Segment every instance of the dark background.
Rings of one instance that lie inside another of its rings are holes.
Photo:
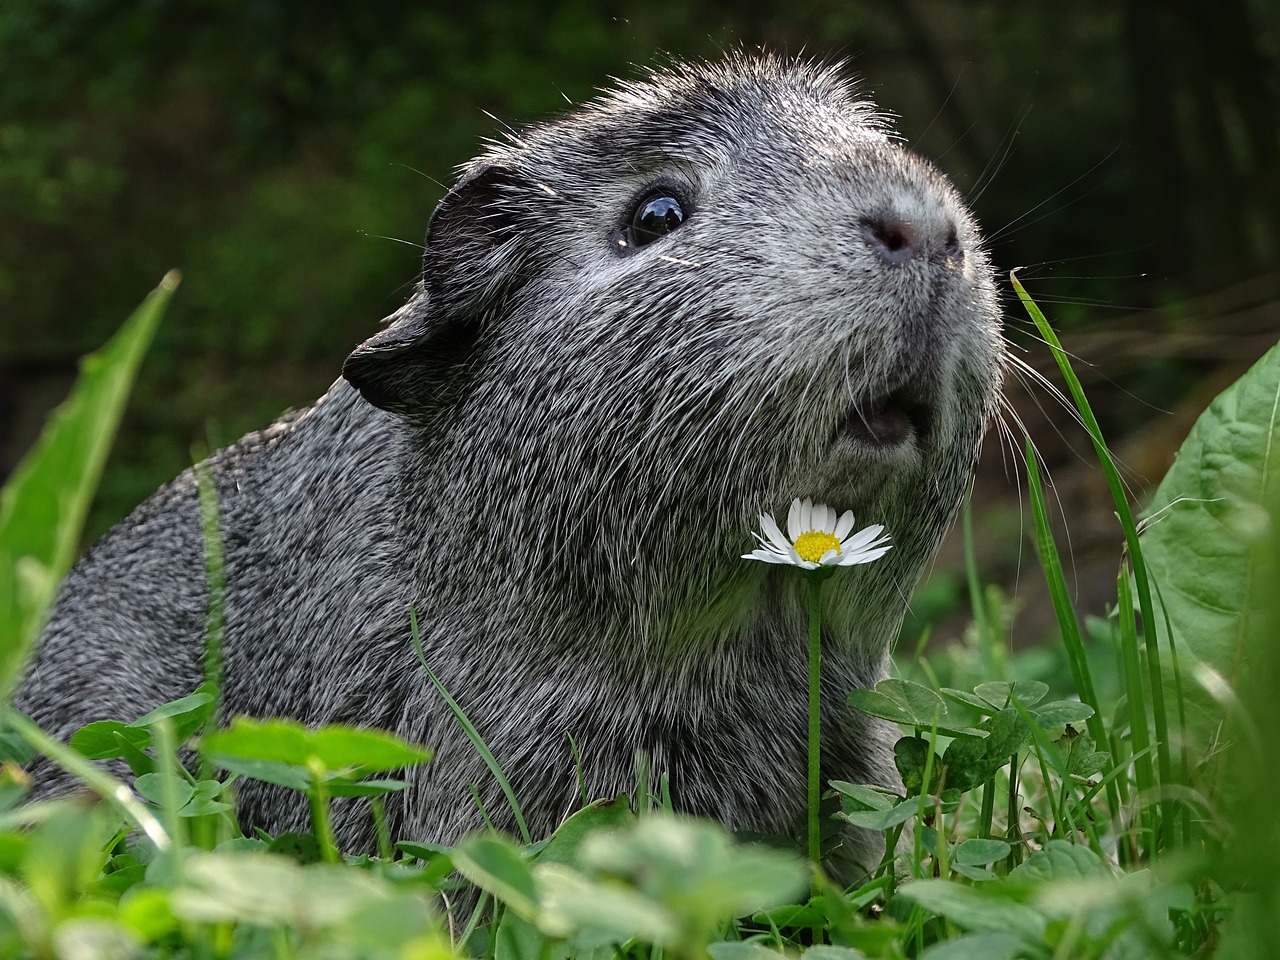
[[[72,379],[78,356],[100,345],[169,267],[185,278],[141,377],[89,526],[94,536],[191,461],[193,448],[220,446],[319,395],[337,375],[346,352],[403,302],[416,273],[423,229],[455,166],[501,129],[550,115],[640,66],[744,45],[846,59],[913,145],[951,175],[976,209],[1002,271],[1015,266],[1083,361],[1106,429],[1127,456],[1136,495],[1158,478],[1196,410],[1280,334],[1280,6],[1270,0],[1075,2],[898,0],[873,3],[827,0],[595,3],[561,0],[460,4],[366,2],[332,10],[283,0],[6,0],[0,7],[0,475],[13,466]],[[1075,549],[1088,552],[1090,480],[1073,504],[1074,436],[1062,414],[1040,414],[1045,393],[1008,392],[1053,467],[1064,514],[1079,516]],[[1024,558],[1025,517],[999,502],[1018,493],[996,448],[978,489],[992,504],[983,515],[984,562],[997,577]],[[1048,361],[1017,305],[1008,304],[1009,336],[1039,368]],[[1100,531],[1113,587],[1118,536]]]

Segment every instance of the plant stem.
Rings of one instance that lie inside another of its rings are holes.
[[[821,577],[809,577],[809,621],[810,627],[808,664],[809,668],[808,778],[808,851],[811,862],[817,866],[821,857],[820,808],[820,700],[821,636]]]
[[[180,884],[183,878],[184,846],[176,783],[179,775],[176,771],[176,747],[172,721],[168,718],[162,718],[151,726],[155,747],[157,770],[161,777],[161,794],[160,812],[163,824],[172,842],[167,852],[171,883]]]
[[[310,803],[313,825],[319,845],[322,859],[326,863],[334,864],[341,861],[329,815],[329,796],[324,777],[325,770],[319,762],[312,757],[308,763],[312,777],[311,789],[307,793]]]
[[[992,834],[992,829],[994,817],[994,806],[996,787],[996,780],[994,775],[983,784],[983,795],[979,821],[978,838],[990,838]]]
[[[1010,842],[1011,848],[1007,861],[1007,871],[1013,870],[1021,860],[1020,856],[1022,837],[1019,816],[1018,791],[1018,757],[1016,753],[1011,756],[1009,766],[1009,778],[1007,802],[1007,812],[1006,839]]]

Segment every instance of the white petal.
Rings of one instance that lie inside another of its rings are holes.
[[[821,504],[811,504],[807,514],[802,514],[805,520],[803,532],[818,530],[818,523],[822,515],[823,507]]]
[[[855,521],[853,511],[849,510],[844,513],[839,519],[833,531],[833,535],[839,540],[843,541],[844,537],[852,530]]]
[[[874,524],[864,528],[841,542],[841,553],[855,551],[873,542],[884,530],[883,525]]]
[[[787,532],[792,542],[804,531],[800,526],[801,502],[799,498],[795,498],[792,503],[789,510],[787,524]]]
[[[829,565],[836,564],[841,564],[839,551],[834,548],[830,548],[819,558],[818,565]]]
[[[790,560],[786,557],[772,551],[762,549],[751,552],[753,553],[741,555],[743,559],[752,559],[774,564],[790,564]]]
[[[825,523],[828,509],[826,505],[820,503],[814,505],[811,518],[811,524],[810,529],[816,531],[826,531]]]
[[[760,515],[760,524],[763,532],[772,546],[778,550],[785,552],[790,549],[791,543],[783,534],[772,517],[767,515]]]
[[[802,501],[800,508],[800,517],[799,532],[793,536],[793,540],[801,534],[813,529],[812,520],[813,505],[811,499],[807,498]]]
[[[764,537],[757,533],[755,536],[759,545],[757,549],[760,549],[777,554],[786,555],[788,545],[784,544],[780,545]]]
[[[838,520],[838,516],[834,508],[827,506],[825,519],[824,530],[829,533],[833,533],[836,527]]]
[[[882,546],[864,549],[863,550],[842,555],[837,564],[843,566],[862,564],[871,562],[880,558],[893,547],[889,543]]]

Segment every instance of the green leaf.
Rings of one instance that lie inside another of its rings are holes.
[[[138,746],[127,736],[118,731],[114,734],[117,745],[119,756],[123,758],[135,777],[152,772],[155,768],[155,760],[145,751],[145,747]]]
[[[212,752],[205,755],[216,765],[232,773],[306,793],[313,787],[311,778],[304,767],[272,761],[243,758],[234,755]]]
[[[173,912],[186,922],[239,924],[234,939],[216,951],[194,950],[200,955],[242,958],[285,955],[270,945],[288,944],[287,956],[302,958],[334,958],[449,957],[442,945],[425,896],[415,885],[396,885],[375,871],[323,864],[299,865],[282,856],[259,853],[191,853],[186,860],[183,880],[169,896]],[[281,934],[270,939],[259,938],[249,927],[273,928]]]
[[[423,843],[407,841],[397,841],[394,848],[410,857],[429,862],[441,857],[449,857],[453,848],[445,844],[431,843]]]
[[[82,804],[66,804],[55,810],[33,833],[23,852],[22,873],[32,895],[47,915],[60,916],[83,894],[86,887],[99,875],[107,859],[104,846],[117,825],[109,819],[109,810],[104,807],[87,808]]]
[[[751,916],[754,924],[783,928],[790,927],[795,928],[802,927],[818,929],[827,925],[827,914],[811,902],[800,904],[788,904],[757,912]]]
[[[925,791],[924,775],[929,763],[931,746],[929,741],[921,737],[901,737],[894,744],[894,760],[908,797],[914,797]],[[940,760],[935,756],[932,761],[932,782],[929,787],[936,785],[941,765]]]
[[[952,688],[942,688],[941,693],[945,698],[965,705],[983,714],[992,715],[1009,706],[1013,697],[1024,707],[1028,708],[1037,703],[1048,693],[1048,685],[1040,681],[1020,680],[1012,682],[1002,681],[989,682],[978,685],[972,693]],[[973,730],[962,731],[972,734]]]
[[[369,779],[350,781],[346,777],[362,775],[362,771],[349,775],[341,772],[331,772],[324,778],[328,784],[327,789],[330,796],[382,796],[405,789],[407,782],[402,780],[380,779]]]
[[[1268,510],[1280,502],[1280,349],[1277,345],[1211,404],[1197,421],[1153,497],[1140,541],[1152,575],[1159,586],[1158,598],[1169,621],[1185,679],[1182,694],[1187,708],[1191,756],[1207,756],[1224,714],[1214,687],[1240,688],[1248,638],[1265,629],[1265,604],[1277,588],[1264,574],[1264,552],[1259,549],[1269,530]]]
[[[613,799],[595,801],[567,818],[555,831],[545,845],[539,850],[534,859],[539,863],[553,863],[576,864],[579,847],[588,834],[598,830],[625,830],[634,825],[637,819],[630,806],[629,797],[620,795]]]
[[[216,707],[214,696],[205,692],[197,692],[159,706],[129,725],[138,728],[147,728],[159,721],[166,718],[173,721],[174,736],[177,743],[182,744],[211,717]]]
[[[852,784],[842,781],[831,781],[830,785],[840,795],[841,809],[835,817],[860,827],[876,830],[886,830],[908,820],[919,812],[919,800],[914,797],[905,799],[882,788]]]
[[[918,797],[911,797],[888,809],[842,809],[836,816],[856,826],[873,830],[884,831],[903,823],[920,813],[920,803]]]
[[[315,866],[303,867],[279,855],[217,853],[192,855],[185,864],[186,886],[174,892],[171,902],[175,913],[183,919],[200,922],[228,922],[241,921],[269,926],[289,925],[322,927],[330,925],[355,908],[354,890],[363,880],[358,871],[347,871],[344,878],[335,870]]]
[[[985,866],[979,866],[952,862],[948,865],[953,873],[976,882],[985,882],[995,880],[996,876],[989,865]]]
[[[1049,703],[1032,708],[1029,712],[1038,725],[1044,728],[1050,728],[1069,724],[1078,725],[1091,718],[1095,712],[1092,707],[1082,702],[1063,700]]]
[[[119,907],[119,919],[128,928],[148,942],[153,942],[177,930],[180,923],[170,907],[170,890],[154,887],[145,887],[139,884],[133,886],[121,897]]]
[[[57,926],[52,935],[53,949],[58,957],[123,957],[138,956],[142,945],[134,934],[113,920],[103,917],[81,916],[66,919]]]
[[[677,942],[679,925],[668,909],[633,889],[593,881],[562,863],[535,864],[534,873],[543,901],[538,918],[538,926],[547,936],[580,938],[588,932],[587,945],[605,944],[638,938],[660,946],[670,946]]]
[[[386,731],[337,725],[330,725],[316,730],[309,735],[309,751],[328,769],[358,768],[366,773],[389,771],[424,763],[431,759],[431,751],[410,744],[393,734]]]
[[[30,791],[31,787],[31,781],[27,774],[19,767],[14,765],[13,760],[0,764],[0,812],[6,812],[19,805]],[[3,871],[3,857],[0,853],[0,872]],[[5,834],[0,832],[0,846],[4,841]]]
[[[256,721],[245,717],[236,717],[229,728],[208,734],[201,739],[200,750],[221,765],[224,758],[267,762],[305,768],[310,754],[306,727],[296,722],[285,720]]]
[[[225,788],[224,784],[214,780],[201,780],[195,784],[192,797],[183,805],[179,814],[184,817],[195,817],[209,815],[223,812],[233,809],[233,805],[222,799],[223,792]]]
[[[163,780],[164,774],[156,773],[148,773],[136,778],[134,788],[144,798],[156,804],[164,803],[164,785]],[[173,787],[177,807],[182,807],[195,796],[195,788],[186,781],[175,777]]]
[[[353,777],[383,770],[397,769],[430,760],[430,751],[414,746],[387,732],[334,725],[311,731],[300,723],[281,719],[259,721],[237,716],[229,729],[211,733],[202,738],[200,749],[210,760],[227,769],[288,786],[296,780],[281,772],[281,767],[292,767],[308,780],[314,764],[327,773],[349,771]],[[367,792],[388,792],[391,781],[371,788]],[[269,777],[250,771],[254,769],[268,772]]]
[[[1065,738],[1066,746],[1066,772],[1070,777],[1089,778],[1110,766],[1111,757],[1108,753],[1096,751],[1094,740],[1087,734],[1078,732]],[[1060,747],[1065,741],[1059,741]]]
[[[1009,856],[1011,849],[1011,845],[1002,840],[979,838],[972,838],[964,841],[957,845],[952,853],[953,863],[968,865],[984,865],[993,863]]]
[[[419,874],[421,882],[429,886],[437,886],[445,877],[454,872],[452,857],[452,847],[440,844],[400,841],[395,844],[396,850],[406,855],[423,861],[424,866]]]
[[[1029,907],[1010,899],[1000,897],[988,884],[977,888],[942,879],[925,879],[906,884],[899,891],[898,896],[912,901],[938,915],[945,917],[964,929],[977,931],[1012,932],[1022,937],[1037,941],[1042,938],[1046,925],[1046,917]]]
[[[300,864],[311,864],[320,863],[322,859],[320,844],[314,832],[297,832],[289,831],[277,835],[264,845],[266,852],[281,854]],[[247,848],[245,852],[255,852],[255,848]],[[222,851],[227,845],[220,845],[218,850]]]
[[[0,713],[0,763],[9,761],[23,767],[34,758],[38,752],[15,731],[11,729],[7,721],[8,714]],[[10,712],[24,716],[17,711],[10,708]]]
[[[1042,681],[1032,680],[1018,680],[1013,682],[1005,681],[996,681],[979,684],[975,689],[974,693],[983,700],[998,709],[1003,709],[1015,699],[1025,707],[1030,707],[1042,700],[1049,690],[1048,685]]]
[[[1011,933],[994,932],[975,934],[934,944],[921,953],[919,960],[1012,960],[1025,955],[1024,950],[1026,945],[1023,939]]]
[[[1037,885],[1052,881],[1075,880],[1087,879],[1110,875],[1110,870],[1096,853],[1086,847],[1062,840],[1050,840],[1042,849],[1035,852],[1009,874],[1010,879]]]
[[[943,686],[939,691],[945,698],[964,705],[981,713],[989,715],[995,712],[999,709],[974,693]]]
[[[75,731],[70,738],[69,745],[75,750],[89,759],[112,759],[125,756],[122,740],[140,750],[150,746],[151,736],[149,731],[116,721],[105,720],[88,724]]]
[[[583,864],[589,869],[631,878],[642,891],[659,900],[679,915],[686,929],[694,929],[792,901],[805,887],[809,872],[804,862],[789,852],[756,845],[734,843],[722,826],[713,822],[653,814],[640,819],[632,829],[624,831],[596,831],[586,838],[580,851]]]
[[[989,736],[981,742],[988,755],[994,757],[1011,756],[1029,742],[1031,735],[1029,727],[1023,715],[1014,707],[1008,707],[984,721],[981,726],[988,730]]]
[[[858,710],[889,721],[928,729],[942,722],[947,715],[946,703],[937,692],[914,682],[890,677],[877,683],[874,690],[856,688],[848,695],[848,704]]]
[[[786,956],[782,952],[769,949],[758,943],[738,941],[721,941],[707,945],[707,952],[713,960],[777,960]]]
[[[57,586],[73,561],[81,528],[134,377],[179,276],[170,272],[102,350],[84,359],[76,386],[67,401],[52,415],[34,449],[18,465],[0,494],[0,702],[7,702],[56,594]]]
[[[468,837],[455,847],[452,856],[455,866],[465,877],[503,902],[527,920],[534,920],[539,897],[531,866],[519,849],[510,841],[496,834],[482,834]]]
[[[866,785],[857,785],[842,781],[832,780],[829,785],[836,791],[856,804],[852,809],[887,810],[894,806],[904,798],[881,787]]]
[[[1031,733],[1028,723],[1016,707],[1007,707],[982,722],[981,726],[986,729],[988,736],[984,739],[966,736],[956,738],[948,747],[942,759],[946,771],[945,786],[966,790],[986,781],[1029,741]]]
[[[1107,484],[1125,540],[1127,555],[1123,568],[1132,571],[1132,592],[1129,577],[1122,572],[1118,583],[1122,661],[1127,693],[1136,706],[1130,734],[1135,750],[1135,781],[1139,792],[1151,792],[1157,783],[1154,770],[1159,769],[1159,782],[1167,785],[1174,782],[1169,722],[1156,629],[1157,618],[1152,598],[1152,579],[1123,481],[1080,383],[1055,332],[1013,272],[1009,274],[1011,284],[1050,349],[1068,387],[1082,425],[1086,428]],[[1063,619],[1068,623],[1067,644],[1074,679],[1081,684],[1079,693],[1096,706],[1097,702],[1080,649],[1070,631],[1071,618],[1063,610]],[[1144,804],[1139,810],[1139,841],[1144,855],[1150,855],[1156,842],[1155,807]],[[1149,629],[1144,641],[1147,672],[1152,709],[1149,715],[1143,706],[1135,613]],[[1047,567],[1055,566],[1046,549],[1049,545],[1043,535],[1042,504],[1033,510],[1037,515],[1037,543]],[[1164,825],[1171,828],[1175,815],[1175,804],[1168,792],[1157,801]],[[1034,449],[1028,440],[1028,468],[1031,487],[1037,487]],[[1060,583],[1056,573],[1049,576],[1051,591],[1058,596]],[[1152,764],[1146,749],[1151,744],[1155,748],[1157,764]],[[1113,791],[1108,799],[1114,813],[1117,809],[1117,797]],[[1148,731],[1148,717],[1154,727],[1154,745]],[[1094,733],[1101,741],[1104,731],[1096,728]]]
[[[16,874],[30,844],[31,833],[0,832],[0,871],[11,875]]]
[[[805,960],[866,960],[866,954],[859,950],[843,946],[820,944],[811,947],[801,953],[801,957]]]

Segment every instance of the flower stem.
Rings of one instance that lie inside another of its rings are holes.
[[[820,819],[820,719],[821,611],[820,600],[822,577],[807,577],[809,584],[809,713],[808,736],[808,851],[811,862],[815,865],[819,864],[821,852]]]

